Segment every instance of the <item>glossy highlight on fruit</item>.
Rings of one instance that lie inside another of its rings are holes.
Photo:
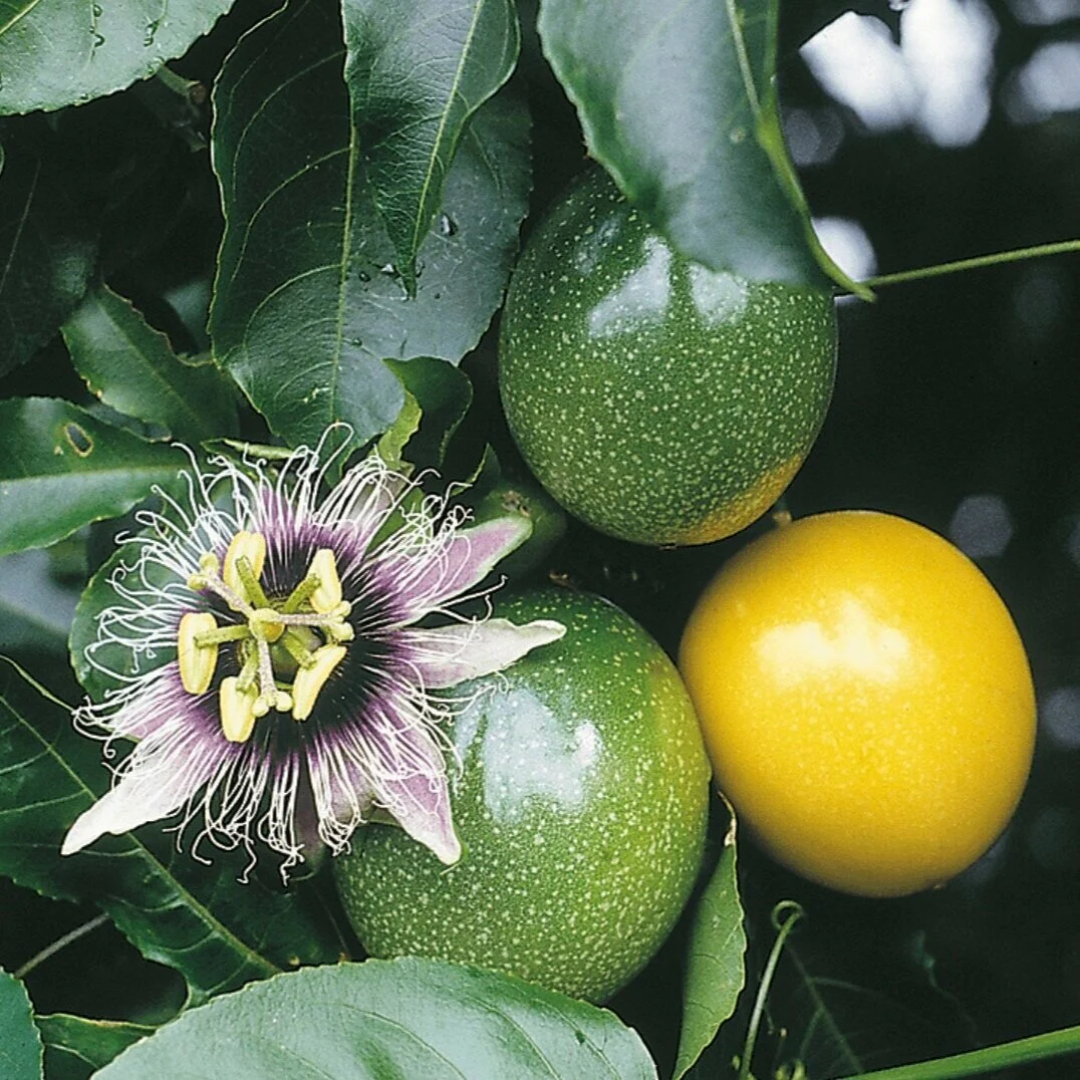
[[[684,632],[678,663],[699,715],[717,784],[732,802],[741,820],[777,860],[814,881],[849,893],[895,897],[942,884],[976,860],[1003,831],[1019,800],[1029,771],[1035,732],[1035,699],[1025,651],[1007,609],[981,571],[956,548],[924,527],[888,514],[845,510],[797,520],[755,540],[724,565],[700,598]]]
[[[508,423],[526,462],[543,485],[568,511],[598,530],[627,540],[656,545],[706,543],[735,533],[765,512],[783,491],[805,459],[822,424],[831,396],[835,370],[836,324],[833,299],[826,292],[774,282],[751,282],[727,273],[715,273],[678,255],[625,201],[602,169],[594,166],[555,206],[528,241],[512,280],[501,324],[499,361],[500,387]]]
[[[675,667],[642,627],[614,606],[594,596],[548,586],[499,603],[495,614],[511,618],[553,618],[568,626],[563,640],[538,650],[500,674],[471,683],[455,693],[476,696],[456,721],[451,737],[463,766],[450,787],[455,824],[465,854],[449,869],[398,828],[374,824],[357,831],[351,853],[334,860],[341,901],[367,951],[378,957],[418,954],[506,971],[576,997],[604,1001],[643,967],[665,940],[687,899],[700,867],[709,799],[709,771],[696,719]]]

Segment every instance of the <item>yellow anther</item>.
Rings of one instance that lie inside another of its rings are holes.
[[[249,624],[253,635],[271,644],[277,641],[285,631],[285,625],[277,621],[280,613],[270,608],[258,608],[249,619]]]
[[[308,573],[318,579],[318,584],[309,597],[309,601],[314,611],[321,614],[330,614],[342,603],[342,585],[337,571],[335,554],[331,549],[323,548],[317,551],[312,560]]]
[[[292,715],[297,721],[306,720],[311,713],[318,695],[331,673],[345,655],[346,649],[341,645],[326,645],[316,650],[313,654],[314,663],[309,667],[303,667],[297,672],[292,689],[293,702]]]
[[[177,635],[178,659],[179,671],[183,687],[189,694],[202,694],[209,688],[216,666],[218,648],[216,644],[200,646],[195,640],[199,635],[216,630],[217,626],[213,614],[206,612],[197,613],[189,612],[180,619]]]
[[[222,680],[219,696],[219,712],[223,735],[227,741],[238,743],[246,742],[252,733],[257,715],[256,710],[257,696],[253,689],[243,690],[238,689],[238,678],[231,676]]]
[[[256,581],[260,578],[265,561],[267,546],[265,537],[259,533],[240,531],[231,540],[223,562],[222,579],[227,587],[241,597],[245,597],[247,592],[237,567],[238,560],[242,557],[246,558],[252,569]]]
[[[342,623],[331,623],[326,625],[321,628],[331,643],[343,643],[353,640],[355,636],[355,631],[352,625],[348,623],[340,622]]]

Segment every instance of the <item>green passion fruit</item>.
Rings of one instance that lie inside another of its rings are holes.
[[[804,461],[823,422],[834,382],[836,347],[835,301],[826,292],[777,282],[756,282],[709,270],[680,256],[624,199],[604,171],[597,166],[582,176],[531,235],[513,276],[501,324],[499,352],[500,390],[509,427],[530,469],[560,504],[591,527],[620,538],[653,545],[700,544],[732,535],[772,506]]]
[[[556,618],[568,628],[563,640],[535,651],[504,672],[454,690],[469,699],[450,733],[462,767],[451,778],[451,802],[464,856],[449,868],[398,828],[374,823],[354,834],[352,851],[334,861],[342,904],[367,951],[377,957],[417,954],[506,971],[570,995],[601,1002],[623,986],[648,962],[670,932],[694,885],[702,854],[709,797],[709,771],[696,718],[675,668],[653,639],[625,613],[598,597],[547,586],[498,603],[495,614],[513,619]]]

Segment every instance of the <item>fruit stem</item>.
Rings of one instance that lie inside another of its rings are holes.
[[[1036,258],[1080,251],[1080,240],[1068,240],[1011,250],[877,276],[865,280],[860,284],[871,289],[883,286],[921,280],[984,267]]]
[[[750,1080],[750,1064],[765,1003],[783,947],[787,937],[796,923],[804,914],[802,907],[794,901],[782,901],[772,911],[772,923],[778,932],[763,973],[750,1019],[739,1067],[738,1080]]]
[[[984,1073],[1065,1054],[1080,1052],[1080,1024],[1010,1042],[938,1059],[871,1072],[858,1074],[857,1080],[950,1080]],[[856,1080],[854,1076],[844,1080]]]

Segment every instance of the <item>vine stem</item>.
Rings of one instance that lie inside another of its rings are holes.
[[[998,1045],[943,1058],[864,1073],[843,1080],[953,1080],[1071,1053],[1080,1053],[1080,1025],[1078,1025]]]
[[[109,921],[109,915],[102,913],[84,923],[57,939],[33,956],[12,973],[15,978],[22,979],[42,963],[66,947]]]
[[[926,279],[984,267],[1067,253],[1080,252],[1080,238],[999,252],[915,269],[877,276],[865,280],[859,284],[871,289],[882,286]]]
[[[803,909],[795,901],[782,901],[773,909],[772,922],[778,931],[763,973],[748,1026],[738,1073],[738,1080],[750,1080],[750,1061],[753,1055],[756,1039],[766,1000],[785,941],[795,924],[804,914]]]

